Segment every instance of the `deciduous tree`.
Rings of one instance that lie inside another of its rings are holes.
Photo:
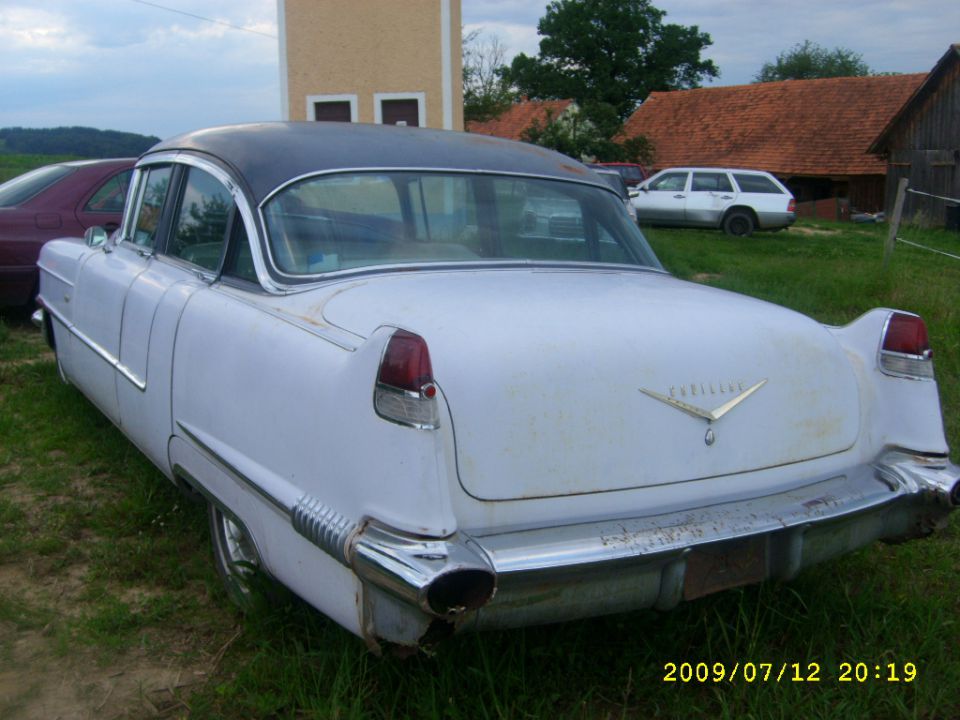
[[[709,34],[700,31],[698,27],[663,23],[665,12],[655,7],[647,0],[552,0],[538,24],[538,34],[542,37],[537,57],[519,54],[512,61],[506,77],[520,93],[535,99],[574,99],[584,107],[604,105],[613,107],[620,120],[624,120],[651,92],[696,87],[703,78],[718,77],[719,72],[713,61],[702,59],[701,54],[712,42]]]
[[[873,73],[860,54],[848,48],[840,47],[828,50],[808,39],[777,55],[776,61],[764,63],[760,71],[754,78],[755,82],[765,82],[789,80],[840,77],[867,76]]]
[[[463,50],[463,83],[464,117],[466,121],[485,121],[504,111],[515,100],[516,96],[505,77],[506,68],[505,61],[507,50],[498,36],[485,34],[480,30],[474,30],[464,35],[462,40]]]

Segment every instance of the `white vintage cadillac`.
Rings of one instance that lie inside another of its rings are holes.
[[[164,141],[139,159],[120,230],[49,242],[42,250],[39,318],[63,375],[120,428],[172,481],[207,499],[216,563],[233,598],[242,602],[250,591],[246,576],[255,565],[371,645],[419,646],[458,630],[529,625],[641,608],[669,609],[684,599],[770,578],[789,579],[805,567],[882,539],[918,538],[934,530],[960,501],[960,469],[949,462],[925,324],[911,313],[876,308],[845,327],[829,327],[768,303],[676,279],[664,271],[615,193],[581,164],[539,147],[454,132],[330,123],[271,123],[208,129]]]

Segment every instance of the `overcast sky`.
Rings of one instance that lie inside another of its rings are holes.
[[[44,127],[78,125],[135,132],[163,137],[209,125],[280,118],[276,0],[0,0],[0,126]],[[654,4],[667,12],[667,22],[698,26],[712,36],[713,44],[705,54],[719,66],[722,76],[711,84],[729,85],[749,83],[764,62],[807,38],[825,47],[843,46],[858,52],[874,71],[926,72],[960,36],[960,0],[813,0],[655,0]],[[464,30],[481,29],[499,36],[511,54],[537,52],[536,25],[546,6],[545,0],[462,0]],[[154,6],[157,5],[219,21],[214,23]]]

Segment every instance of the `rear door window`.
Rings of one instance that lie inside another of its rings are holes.
[[[235,207],[231,193],[212,175],[196,167],[189,167],[167,254],[210,271],[218,270],[225,242],[228,223]]]
[[[711,173],[707,172],[694,172],[693,177],[691,191],[733,192],[733,187],[727,174],[718,172]]]
[[[119,213],[123,211],[126,196],[132,173],[132,168],[111,177],[97,190],[83,208],[88,212],[108,212]]]

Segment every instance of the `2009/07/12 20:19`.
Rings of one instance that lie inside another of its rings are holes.
[[[720,662],[675,663],[667,662],[664,666],[663,682],[698,683],[715,683],[743,681],[747,683],[762,682],[823,682],[821,663],[816,662],[792,663],[747,662],[742,664],[738,662],[728,669],[727,664]],[[909,683],[914,681],[919,673],[913,662],[876,664],[844,661],[840,663],[834,679],[841,683],[853,682],[862,683],[873,681],[892,683]]]

